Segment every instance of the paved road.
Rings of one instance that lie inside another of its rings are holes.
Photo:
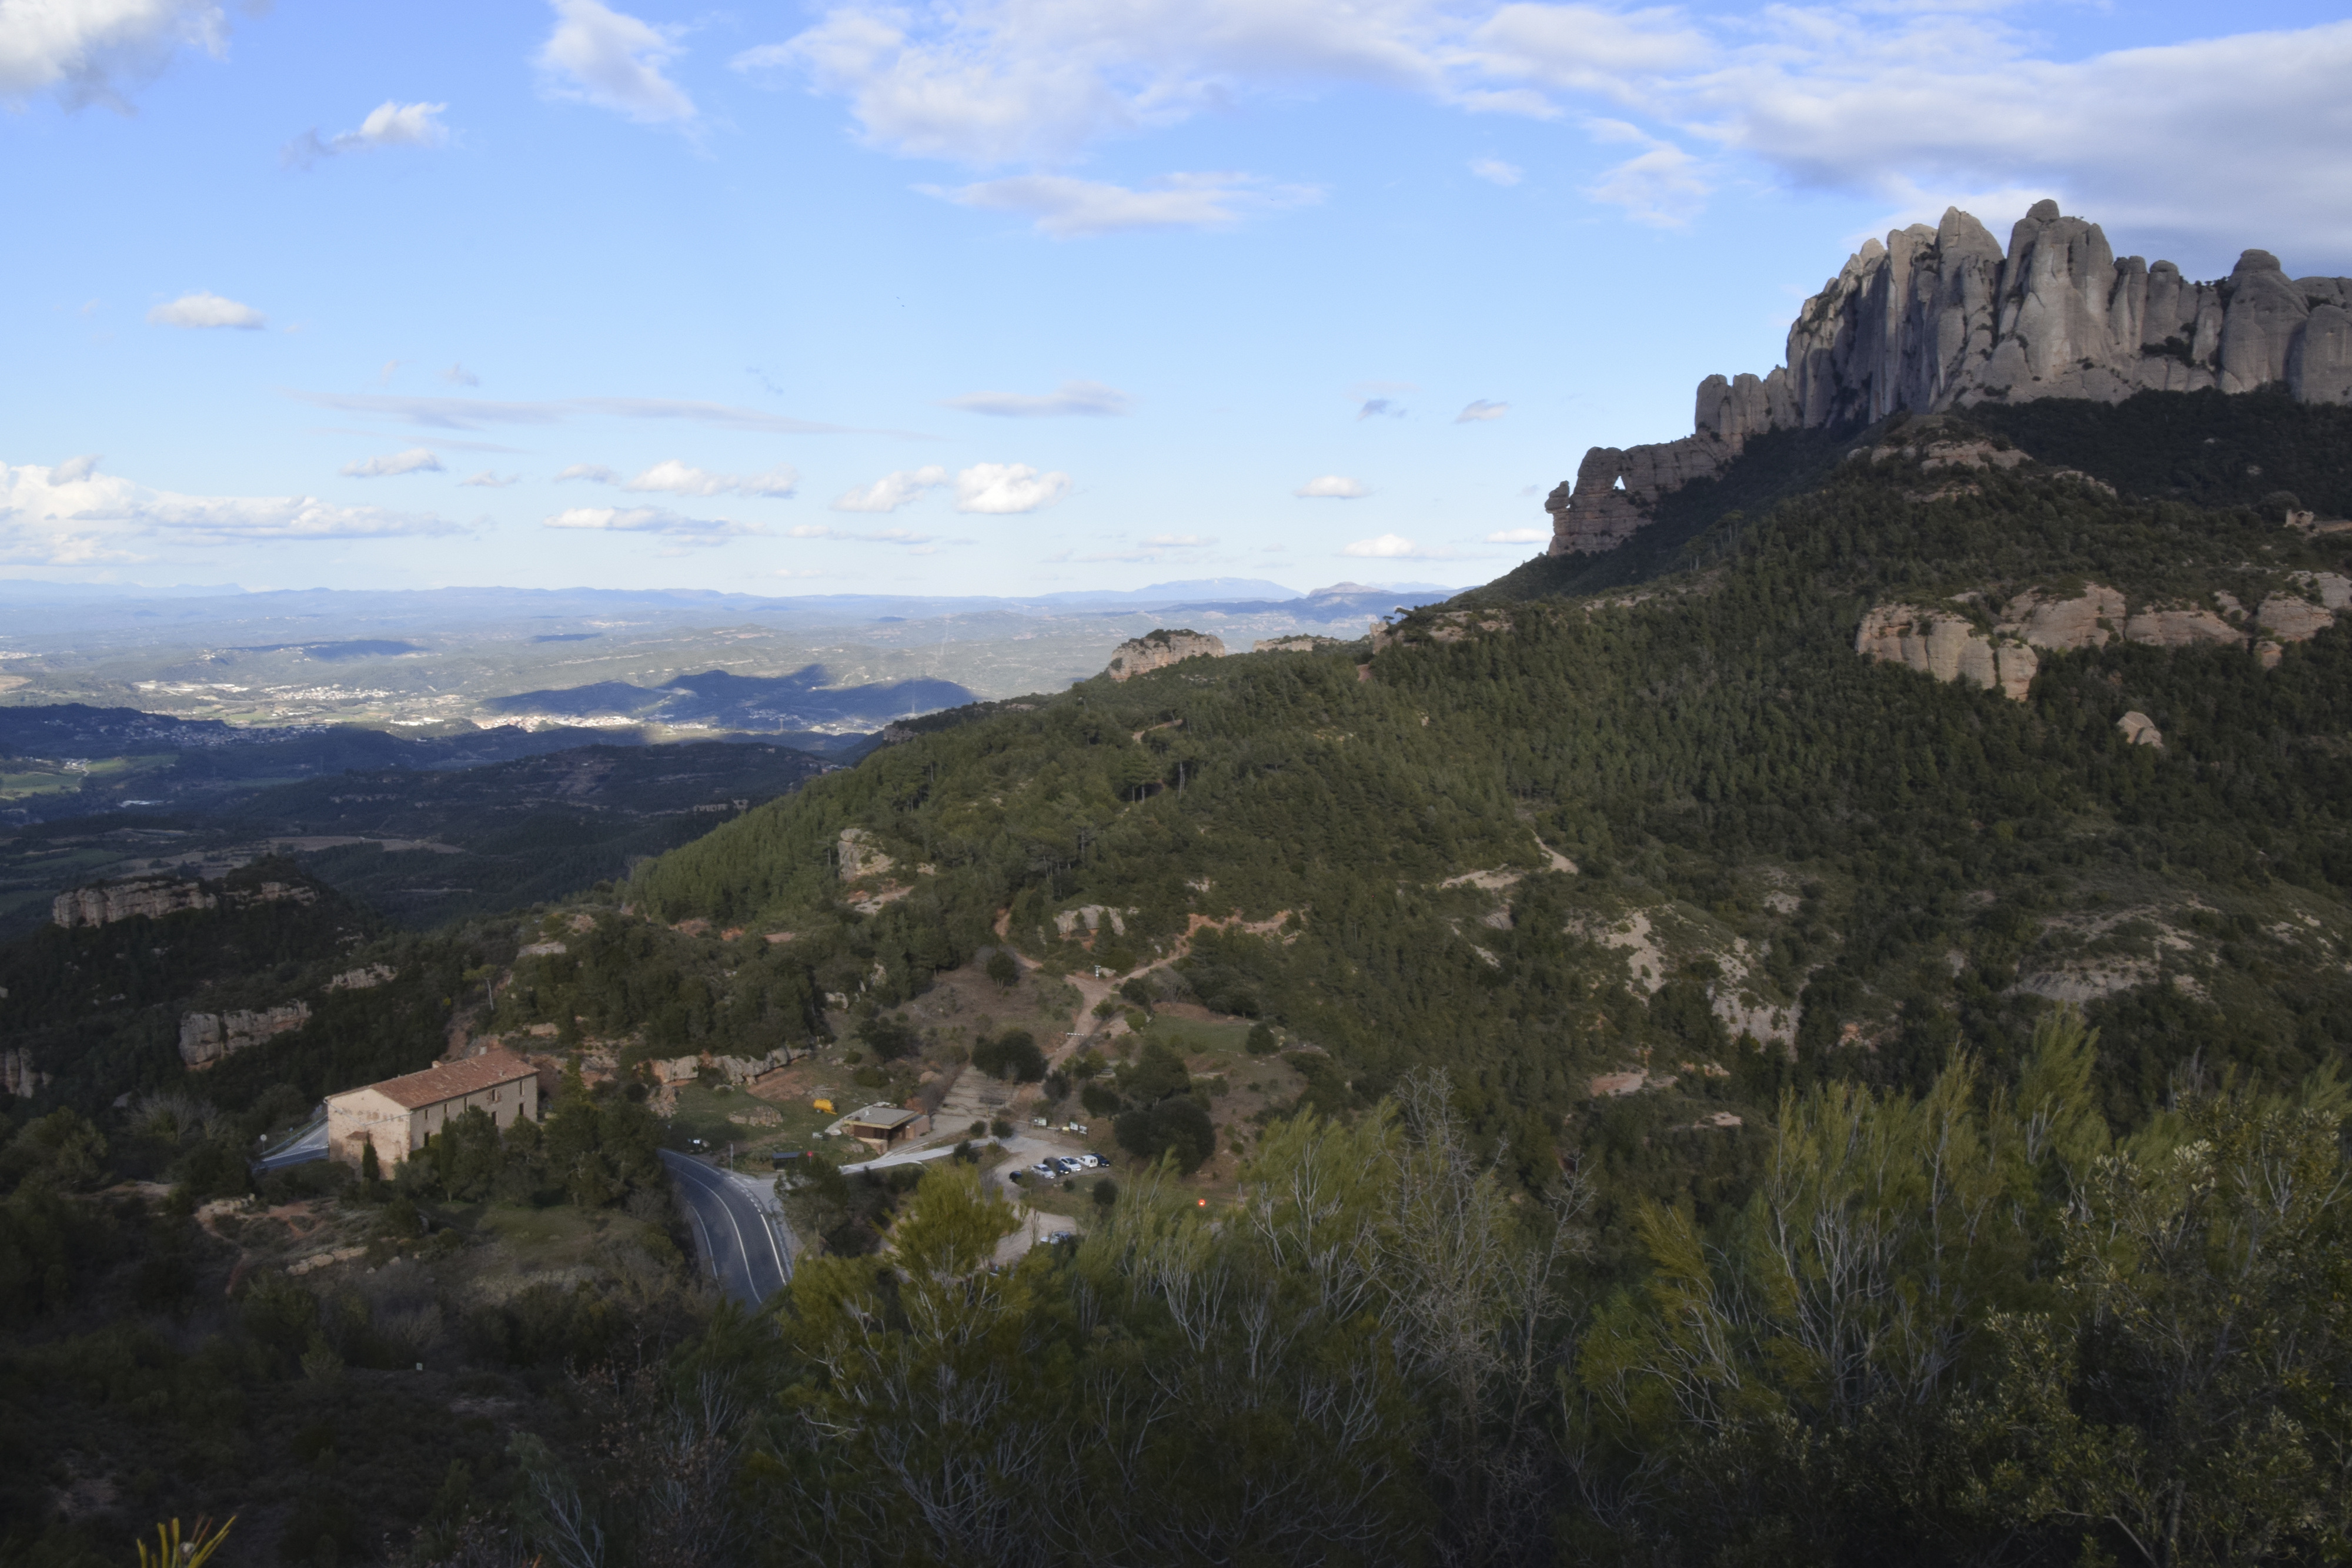
[[[328,1156],[327,1119],[321,1113],[310,1123],[254,1162],[253,1168],[257,1171],[268,1171],[322,1159]]]
[[[660,1155],[687,1206],[702,1261],[727,1293],[745,1306],[755,1308],[783,1288],[797,1245],[781,1214],[776,1212],[771,1188],[732,1176],[700,1161],[667,1149]]]

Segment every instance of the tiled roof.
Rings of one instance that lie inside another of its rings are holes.
[[[535,1076],[536,1069],[524,1060],[500,1050],[447,1063],[367,1086],[412,1110],[469,1094],[525,1077]]]

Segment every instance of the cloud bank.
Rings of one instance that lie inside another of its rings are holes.
[[[315,541],[442,535],[463,531],[459,526],[433,515],[331,505],[311,497],[203,497],[154,489],[119,476],[99,475],[95,455],[48,466],[0,465],[0,563],[66,566],[143,559],[163,546],[215,547],[276,541]]]
[[[2040,37],[1979,0],[1861,6],[1796,3],[1702,15],[1678,7],[1448,0],[1123,0],[1118,5],[1049,4],[1043,0],[841,0],[796,34],[737,54],[734,68],[767,86],[801,88],[840,100],[869,146],[978,167],[1062,164],[1104,141],[1164,128],[1237,100],[1378,86],[1472,112],[1549,120],[1630,149],[1585,187],[1589,197],[1653,225],[1686,223],[1717,188],[1763,173],[1785,184],[1860,193],[1932,218],[1947,196],[2032,187],[2113,225],[2216,248],[2221,261],[2247,242],[2340,256],[2352,252],[2352,162],[2340,154],[2352,124],[2352,20],[2232,35],[2215,12],[2212,37],[2069,58],[2052,58]],[[1021,211],[1060,237],[1137,227],[1230,224],[1242,207],[1207,189],[1139,190],[1035,173],[940,193],[968,204]],[[1520,172],[1497,158],[1478,159],[1473,173],[1506,184]]]

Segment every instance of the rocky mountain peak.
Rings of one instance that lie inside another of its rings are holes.
[[[2013,225],[2006,251],[1973,215],[1950,207],[1936,225],[1916,225],[1868,241],[1801,308],[1789,334],[1785,363],[1765,375],[1708,376],[1697,388],[1693,436],[1654,445],[1591,450],[1575,482],[1550,496],[1554,555],[1606,550],[1644,524],[1663,490],[1719,471],[1753,436],[1771,430],[1870,423],[1900,411],[1927,414],[1988,400],[2013,402],[2055,396],[2114,402],[2143,391],[2242,392],[2279,384],[2307,403],[2352,403],[2352,277],[2289,277],[2274,254],[2249,248],[2225,280],[2190,282],[2172,262],[2115,256],[2101,226],[2042,200]]]

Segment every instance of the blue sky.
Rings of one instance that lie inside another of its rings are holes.
[[[1484,580],[1540,548],[1541,498],[1587,448],[1684,434],[1699,378],[1777,364],[1789,318],[1864,236],[1959,203],[2000,232],[2041,195],[2105,224],[2115,246],[2215,277],[2248,245],[2278,251],[2293,274],[2352,274],[2352,24],[2319,5],[1610,6],[1433,0],[1007,0],[714,9],[676,5],[0,0],[0,140],[16,218],[0,298],[0,575],[288,587],[679,586],[767,592],[1028,592],[1226,574],[1287,581]]]

